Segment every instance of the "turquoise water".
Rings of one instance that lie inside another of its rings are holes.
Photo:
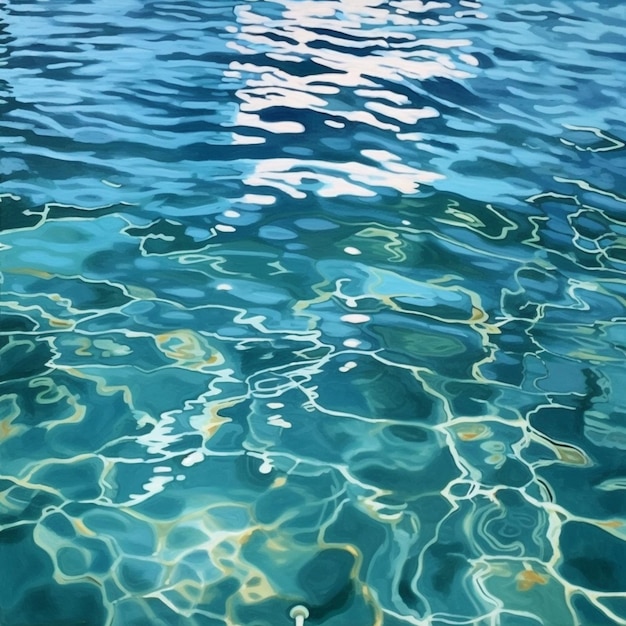
[[[626,11],[621,2],[345,0],[212,1],[8,1],[0,4],[0,247],[2,272],[0,422],[0,625],[5,626],[292,626],[288,610],[297,603],[310,608],[307,626],[602,626],[626,623],[626,244],[624,46]]]

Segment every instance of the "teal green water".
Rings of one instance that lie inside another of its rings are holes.
[[[306,626],[603,626],[626,623],[626,307],[626,221],[623,69],[626,16],[621,3],[351,1],[55,1],[0,4],[0,270],[0,626],[292,626],[289,609],[299,603],[310,608]]]

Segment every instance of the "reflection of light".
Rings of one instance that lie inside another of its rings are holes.
[[[276,202],[276,198],[270,195],[250,194],[245,194],[244,196],[238,199],[238,201],[244,204],[249,205],[254,205],[265,206],[274,204]]]
[[[283,419],[282,415],[277,414],[277,415],[272,416],[267,419],[267,423],[272,426],[276,426],[284,428],[291,428],[292,424]]]
[[[240,60],[231,62],[227,74],[245,82],[235,94],[241,103],[233,125],[257,129],[260,134],[300,134],[308,131],[306,119],[319,124],[308,113],[322,114],[322,123],[331,128],[342,129],[350,122],[393,134],[398,141],[415,141],[419,136],[408,127],[418,127],[422,120],[439,116],[439,112],[431,107],[417,108],[407,92],[394,93],[392,83],[410,86],[431,78],[463,79],[473,77],[470,72],[477,63],[475,58],[463,50],[473,42],[457,37],[418,36],[433,34],[434,30],[416,19],[415,13],[442,12],[442,20],[451,18],[452,8],[448,2],[420,2],[400,0],[389,4],[375,0],[340,2],[333,0],[300,1],[278,0],[274,5],[280,12],[268,19],[255,4],[240,5],[236,10],[239,33],[229,46],[240,53]],[[420,183],[431,184],[442,176],[413,167],[394,156],[374,164],[306,161],[271,157],[256,162],[255,171],[242,181],[251,186],[271,186],[296,199],[305,198],[310,192],[322,197],[354,196],[371,197],[378,195],[377,187],[391,189],[403,194],[416,194]],[[279,118],[263,113],[271,109],[292,110],[292,115],[281,113]],[[246,138],[238,137],[238,141],[266,141],[262,137]],[[302,64],[302,71],[290,72],[290,64]],[[316,65],[308,74],[306,61]],[[263,55],[261,64],[255,61]]]
[[[258,471],[263,474],[267,474],[271,473],[274,468],[272,461],[268,454],[265,452],[261,453],[253,451],[249,451],[248,454],[250,456],[259,459],[263,461],[261,465],[259,466]]]
[[[371,197],[377,194],[370,187],[384,187],[393,189],[406,194],[413,194],[418,190],[420,183],[431,183],[443,176],[387,160],[383,167],[363,164],[355,161],[344,163],[330,163],[322,161],[304,161],[288,158],[275,158],[258,162],[254,172],[244,179],[244,183],[254,186],[270,186],[281,190],[294,198],[303,198],[307,195],[302,189],[305,182],[314,182],[317,195],[324,197],[337,197],[343,195],[351,195],[363,197]]]
[[[232,141],[233,145],[247,145],[260,144],[265,143],[265,139],[261,137],[256,137],[244,135],[240,135],[236,133],[232,133]]]
[[[181,464],[186,467],[190,467],[194,465],[203,461],[204,459],[204,455],[201,451],[197,450],[188,455],[183,460],[182,458]]]
[[[353,361],[348,361],[350,362],[346,362],[343,366],[339,367],[339,371],[343,373],[347,372],[356,367],[357,367],[357,363]]]
[[[154,495],[161,493],[166,485],[174,480],[174,478],[170,476],[153,476],[148,481],[148,482],[142,485],[144,492],[143,494],[131,494],[129,497],[129,502],[133,504],[138,504],[148,499]]]
[[[393,107],[381,102],[373,101],[365,102],[365,108],[378,112],[386,116],[400,121],[407,124],[414,124],[421,119],[431,118],[439,116],[439,113],[431,107],[427,107],[420,109]]]
[[[366,322],[370,320],[370,316],[363,314],[346,314],[341,317],[342,321],[355,324],[362,323]]]
[[[164,413],[161,418],[148,433],[141,435],[136,439],[138,443],[146,447],[149,454],[165,454],[169,446],[178,442],[180,435],[172,433],[175,420],[171,414]]]
[[[240,112],[235,116],[234,124],[239,127],[252,127],[261,129],[269,132],[278,134],[293,133],[304,133],[305,127],[300,123],[293,121],[271,122],[264,121],[257,115],[248,114]]]

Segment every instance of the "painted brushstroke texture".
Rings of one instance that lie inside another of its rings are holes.
[[[601,626],[626,623],[626,369],[626,223],[623,62],[626,19],[622,3],[374,0],[178,1],[49,1],[0,4],[0,249],[3,280],[0,323],[0,622],[3,626],[92,625],[289,626],[292,605],[307,604],[311,623],[329,626]]]

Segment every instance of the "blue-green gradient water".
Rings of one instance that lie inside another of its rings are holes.
[[[5,0],[0,4],[1,262],[2,274],[0,444],[0,625],[14,626],[290,626],[289,609],[299,603],[310,608],[307,626],[603,626],[626,623],[626,98],[624,88],[626,9],[620,0],[581,1],[259,0]]]

